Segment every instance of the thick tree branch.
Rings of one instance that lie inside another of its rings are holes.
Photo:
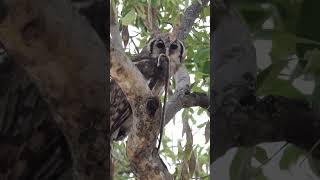
[[[167,103],[166,112],[166,117],[165,119],[167,124],[172,118],[173,118],[175,114],[183,108],[193,107],[198,106],[203,108],[208,109],[210,103],[210,99],[209,98],[206,94],[200,93],[191,93],[187,91],[183,90],[182,91],[174,93],[174,94]]]
[[[158,97],[152,97],[151,91],[148,86],[142,75],[131,61],[126,56],[122,51],[111,46],[111,75],[116,81],[128,99],[133,113],[133,120],[130,134],[129,135],[127,145],[127,153],[132,168],[137,177],[142,180],[155,179],[172,179],[171,175],[161,161],[160,157],[155,148],[157,137],[159,130],[160,115],[161,109],[160,102]]]
[[[160,102],[158,97],[153,97],[148,85],[143,76],[136,66],[131,62],[121,48],[116,48],[112,41],[111,43],[111,71],[110,69],[111,76],[121,88],[130,103],[133,114],[133,120],[130,134],[128,138],[127,147],[127,153],[132,168],[137,177],[142,180],[157,179],[173,179],[163,163],[156,149],[155,149],[157,137],[159,130],[160,115],[161,109]]]
[[[105,134],[108,129],[105,115],[107,95],[105,91],[106,81],[106,71],[105,62],[107,56],[104,44],[95,32],[83,17],[73,10],[69,1],[38,1],[24,0],[26,1],[10,0],[1,0],[1,4],[5,7],[7,13],[3,17],[0,23],[0,38],[3,42],[12,60],[23,67],[31,76],[33,80],[39,88],[43,98],[45,98],[57,118],[55,119],[67,139],[73,158],[74,178],[79,180],[90,179],[106,179],[108,173],[106,170],[109,165],[107,159],[109,155],[107,150],[109,145]]]
[[[136,98],[141,97],[147,97],[151,96],[151,92],[143,76],[139,70],[136,67],[129,59],[123,51],[119,49],[114,47],[113,43],[111,41],[111,47],[110,51],[111,55],[111,65],[110,74],[111,76],[117,83],[119,85],[126,96],[127,97],[130,104],[133,105]]]
[[[233,147],[244,146],[252,146],[260,143],[284,141],[292,143],[305,150],[308,151],[320,137],[319,127],[320,129],[320,118],[318,114],[312,111],[312,110],[307,103],[301,101],[293,100],[282,97],[266,97],[259,101],[254,108],[240,108],[230,115],[223,107],[219,110],[218,110],[213,122],[216,131],[211,132],[214,137],[224,137],[222,138],[214,138],[215,142],[214,155],[212,160],[214,161],[225,153],[229,149]],[[320,158],[320,148],[318,148],[312,153],[315,157]]]

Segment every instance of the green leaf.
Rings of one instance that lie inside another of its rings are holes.
[[[238,180],[240,175],[242,166],[243,166],[243,162],[245,158],[247,155],[247,149],[245,148],[239,147],[231,163],[229,171],[230,179],[231,180]]]
[[[207,122],[205,129],[205,143],[209,142],[210,138],[210,122]]]
[[[145,10],[143,5],[139,4],[133,6],[136,11],[138,17],[140,17],[144,20],[146,20],[147,17],[146,14]]]
[[[183,130],[186,134],[186,143],[184,152],[185,156],[184,160],[189,160],[191,156],[192,150],[193,140],[192,131],[188,123],[188,121],[183,121]]]
[[[317,41],[320,41],[320,36],[319,32],[320,28],[320,24],[318,23],[313,23],[318,21],[319,19],[319,11],[320,1],[316,0],[304,0],[302,4],[299,16],[299,18],[295,18],[297,22],[298,21],[296,26],[297,28],[297,34],[304,37]]]
[[[274,33],[273,36],[272,47],[271,51],[270,56],[271,57],[273,62],[279,61],[280,60],[282,61],[287,59],[291,56],[296,54],[297,44],[298,43],[320,45],[320,42],[315,41],[305,38],[299,37],[294,34],[286,32],[282,32],[284,33]]]
[[[297,147],[293,145],[289,145],[284,151],[279,163],[280,169],[283,170],[288,170],[292,165],[296,164],[297,161],[300,156],[303,155],[303,151],[298,148]]]
[[[205,122],[197,126],[198,129],[200,129],[204,127],[208,122]]]
[[[130,10],[122,19],[121,17],[122,23],[122,24],[127,26],[128,25],[132,23],[135,19],[136,18],[136,14],[134,10]]]
[[[152,7],[156,7],[157,5],[158,0],[151,0],[151,3]]]
[[[252,32],[255,32],[261,30],[262,28],[263,23],[271,16],[271,10],[262,8],[260,3],[256,3],[252,2],[244,3],[243,2],[237,6],[241,14],[248,23],[249,26]]]
[[[306,59],[308,59],[308,63],[306,65],[304,69],[305,72],[309,72],[313,74],[316,79],[320,79],[319,76],[320,78],[320,50],[318,49],[312,49],[314,50],[307,51],[305,55]]]
[[[181,159],[182,159],[184,152],[183,154],[183,149],[181,144],[181,140],[178,140],[178,158]]]
[[[204,113],[205,109],[200,107],[197,112],[197,115],[200,115]]]
[[[258,146],[255,147],[254,155],[255,159],[261,163],[261,164],[265,163],[268,159],[267,152],[265,151],[266,150]]]
[[[303,94],[297,89],[292,85],[290,81],[276,78],[274,79],[268,79],[268,81],[263,84],[262,87],[259,88],[257,92],[258,95],[270,95],[281,96],[296,99],[304,99],[306,98],[304,94]]]
[[[210,61],[209,60],[207,61],[202,62],[199,69],[201,73],[202,72],[204,74],[210,74]]]
[[[189,109],[187,108],[185,108],[182,113],[182,120],[188,120],[189,116]],[[183,137],[183,132],[182,135]]]
[[[252,179],[257,180],[267,180],[269,179],[265,176],[261,167],[259,168],[252,167],[251,172],[252,172],[252,176],[255,177]]]
[[[296,39],[295,35],[288,33],[274,33],[273,36],[272,44],[272,48],[270,54],[271,60],[272,58],[273,63],[279,60],[285,60],[290,56],[294,55],[296,52]]]
[[[261,72],[258,74],[257,81],[257,87],[260,88],[264,85],[268,83],[274,79],[276,79],[279,75],[283,68],[287,66],[287,62],[285,61],[279,61],[281,62],[274,63],[270,65]]]
[[[205,17],[210,16],[210,8],[211,7],[207,6],[203,9],[203,16]]]
[[[318,79],[316,79],[315,82],[315,87],[313,91],[312,96],[311,96],[313,101],[311,102],[318,102],[320,98],[320,80]]]
[[[207,48],[198,49],[197,53],[195,57],[195,60],[199,61],[202,60],[208,60],[209,58],[210,50],[211,49],[207,47]]]
[[[317,159],[311,156],[312,157],[308,157],[308,159],[309,165],[312,170],[312,173],[313,171],[315,175],[316,174],[319,178],[320,174],[320,160]]]

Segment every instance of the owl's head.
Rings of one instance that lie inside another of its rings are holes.
[[[171,60],[175,61],[179,61],[181,64],[184,59],[185,55],[185,48],[182,42],[174,37],[169,33],[158,33],[152,35],[148,42],[148,50],[151,56],[155,58],[159,56],[161,54],[165,54],[170,57]]]

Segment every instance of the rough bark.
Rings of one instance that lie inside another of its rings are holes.
[[[71,168],[72,164],[71,155],[66,140],[54,121],[47,104],[42,98],[38,89],[30,79],[25,71],[10,60],[6,59],[0,63],[0,144],[1,148],[0,153],[0,179],[9,179],[16,180],[23,179],[46,180],[53,180],[57,179],[66,171]]]
[[[177,36],[178,39],[184,40],[187,36],[191,30],[195,20],[203,9],[210,1],[211,0],[201,0],[197,1],[193,1],[195,2],[187,8],[181,20],[181,24],[178,31]],[[201,1],[201,5],[200,3]]]
[[[61,129],[69,145],[73,162],[73,173],[74,179],[106,179],[108,173],[106,170],[109,165],[108,160],[109,154],[107,150],[109,145],[108,140],[105,111],[106,111],[106,101],[107,97],[105,89],[106,83],[106,71],[105,62],[107,58],[106,50],[103,42],[87,21],[81,16],[73,10],[69,1],[28,1],[2,0],[0,4],[4,7],[6,13],[1,17],[0,28],[0,38],[4,44],[9,55],[13,61],[27,71],[33,81],[39,89],[42,97],[46,100],[54,117],[55,121]]]
[[[133,121],[127,144],[127,152],[131,167],[138,178],[143,180],[152,179],[172,179],[171,175],[161,161],[160,157],[155,148],[157,137],[159,130],[160,114],[161,110],[160,102],[158,97],[153,97],[149,88],[141,73],[120,49],[116,49],[111,43],[111,66],[110,73],[113,79],[115,79],[117,83],[121,88],[130,103],[133,114]]]

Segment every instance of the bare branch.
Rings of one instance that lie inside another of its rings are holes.
[[[167,123],[173,118],[175,114],[183,108],[193,107],[197,106],[201,107],[205,109],[208,109],[210,103],[210,99],[209,98],[206,94],[200,93],[189,93],[184,90],[181,91],[177,92],[170,98],[170,99],[167,104],[166,112],[167,112],[165,120],[166,120],[166,124]]]
[[[110,40],[117,46],[115,47],[121,48],[119,47],[123,48],[122,44],[121,35],[120,37],[119,27],[117,21],[117,15],[116,8],[113,8],[111,4],[110,9],[110,32],[111,38]]]
[[[158,12],[156,8],[152,7],[152,5],[151,0],[148,0],[148,10],[147,19],[148,17],[147,27],[151,33],[152,34],[154,34],[160,32],[160,30],[157,24],[156,23],[156,17]]]
[[[200,13],[209,1],[210,0],[202,0],[202,4],[199,3],[199,1],[196,1],[191,5],[187,8],[181,20],[180,26],[179,30],[177,34],[177,39],[184,40],[187,36],[191,30],[195,20],[199,15]]]

